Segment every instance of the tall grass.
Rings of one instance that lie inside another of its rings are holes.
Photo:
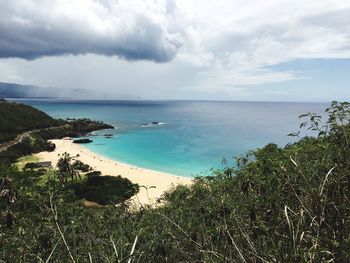
[[[71,191],[53,184],[37,185],[35,174],[21,172],[5,167],[0,169],[2,177],[11,179],[11,185],[3,183],[0,192],[9,187],[16,191],[16,202],[7,202],[3,196],[0,208],[13,214],[13,224],[6,224],[6,216],[0,230],[0,259],[10,262],[143,262],[350,262],[350,148],[349,103],[333,103],[327,111],[330,116],[326,122],[321,122],[320,117],[312,114],[304,115],[301,128],[317,131],[318,137],[306,137],[283,148],[270,144],[237,159],[237,165],[213,172],[213,176],[196,178],[191,186],[180,186],[164,195],[165,205],[154,209],[144,208],[136,212],[125,204],[117,207],[85,208]]]

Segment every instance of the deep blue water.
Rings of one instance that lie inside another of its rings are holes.
[[[200,101],[91,101],[51,100],[20,100],[24,103],[29,104],[57,118],[79,118],[84,117],[102,121],[114,125],[116,130],[97,132],[98,136],[93,136],[93,143],[83,146],[89,149],[110,158],[138,166],[185,176],[200,174],[205,175],[212,168],[220,168],[223,157],[233,163],[232,157],[242,154],[251,149],[261,147],[270,142],[283,146],[292,140],[287,134],[298,130],[299,122],[298,115],[308,112],[322,113],[329,104],[323,103],[288,103],[266,102],[222,102]],[[161,122],[165,124],[143,127],[138,124],[150,123],[154,121]],[[104,138],[105,133],[113,133],[112,138]]]

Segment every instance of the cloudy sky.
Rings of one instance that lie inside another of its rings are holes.
[[[201,99],[310,101],[350,100],[350,0],[214,0],[12,0],[0,0],[0,81],[58,88],[83,88],[121,96],[140,97],[144,99]]]

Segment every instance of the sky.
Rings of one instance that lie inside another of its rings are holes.
[[[78,88],[93,90],[99,93],[101,98],[111,99],[126,98],[159,99],[301,101],[350,100],[350,0],[214,0],[9,0],[0,0],[0,82],[36,85],[54,89],[67,88],[71,89]]]

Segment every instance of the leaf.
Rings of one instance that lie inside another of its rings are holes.
[[[302,122],[299,127],[300,128],[302,128],[306,126],[307,122]]]
[[[299,116],[299,119],[309,116],[309,113],[305,114],[303,114]]]
[[[300,131],[296,132],[295,132],[287,134],[287,136],[294,137],[298,137],[300,133]]]

